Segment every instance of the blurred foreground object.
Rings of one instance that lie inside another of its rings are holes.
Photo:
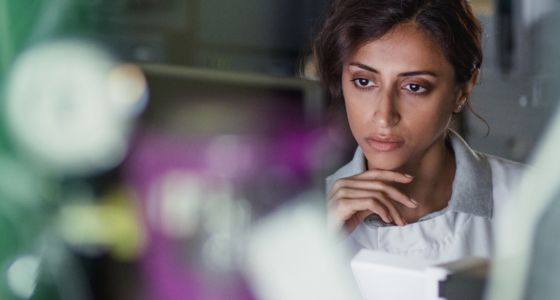
[[[558,152],[560,145],[560,118],[557,114],[542,142],[533,161],[535,168],[527,177],[520,189],[513,204],[501,219],[497,238],[495,267],[492,271],[491,284],[489,292],[489,299],[552,299],[556,299],[560,290],[557,280],[560,269],[560,259],[558,255],[560,248],[558,236],[558,222],[560,215],[557,207],[559,203],[560,159]],[[534,298],[525,294],[529,292],[536,293],[542,297]]]
[[[148,98],[147,82],[141,70],[134,65],[122,65],[100,46],[86,41],[67,40],[44,42],[31,47],[18,56],[8,73],[2,94],[3,107],[1,119],[8,127],[10,145],[0,151],[0,262],[0,299],[40,299],[91,300],[92,292],[87,280],[87,275],[74,250],[92,245],[112,248],[116,256],[124,259],[135,255],[142,243],[141,226],[134,209],[126,206],[111,205],[97,206],[89,184],[76,177],[97,175],[117,166],[125,156],[134,119],[146,106]],[[85,182],[75,189],[69,182]]]
[[[235,134],[200,136],[145,131],[137,137],[135,149],[125,163],[125,172],[127,180],[139,193],[148,234],[148,241],[140,261],[142,273],[147,283],[148,299],[257,299],[251,288],[252,284],[242,274],[246,261],[253,259],[254,252],[248,253],[247,235],[262,225],[258,221],[273,215],[278,208],[295,199],[298,194],[313,189],[315,176],[322,166],[320,162],[330,155],[324,151],[329,144],[328,131],[322,128],[308,129],[278,131],[273,137]],[[284,227],[285,234],[297,233],[298,228]],[[308,224],[298,224],[306,226],[315,226],[316,219],[310,219]],[[314,243],[317,237],[312,235],[310,243]]]
[[[560,285],[558,281],[560,274],[560,237],[558,228],[560,228],[560,183],[560,108],[557,104],[554,116],[548,126],[531,159],[531,163],[535,168],[520,187],[512,204],[499,220],[496,235],[496,255],[491,274],[486,300],[506,299],[510,300],[533,299],[558,299],[560,292]],[[540,0],[538,1],[523,1],[524,5],[533,7],[527,11],[529,16],[537,12],[530,20],[534,22],[533,25],[540,30],[540,38],[541,42],[534,55],[539,58],[538,70],[549,78],[549,84],[543,88],[543,97],[548,101],[560,101],[560,59],[558,55],[560,51],[560,0]]]
[[[15,62],[7,84],[6,109],[8,126],[19,150],[24,154],[24,158],[33,162],[36,166],[45,171],[66,174],[85,174],[99,171],[114,167],[124,158],[128,136],[131,126],[131,119],[144,109],[148,98],[147,84],[142,72],[138,68],[131,65],[120,65],[105,51],[93,44],[77,41],[59,41],[38,45],[20,55]]]
[[[313,299],[336,300],[340,299],[353,300],[360,299],[359,293],[348,266],[349,254],[343,248],[337,247],[334,239],[329,239],[326,232],[325,217],[322,210],[311,204],[324,202],[324,196],[319,192],[301,194],[293,204],[284,207],[266,219],[256,225],[254,230],[250,233],[248,243],[248,255],[246,272],[250,279],[251,285],[261,300],[284,300]],[[322,199],[314,202],[313,199]]]
[[[496,249],[495,264],[491,272],[488,300],[507,299],[516,300],[525,299],[557,299],[560,292],[558,277],[560,273],[560,241],[558,233],[560,214],[557,207],[560,203],[559,191],[560,173],[560,156],[557,151],[560,147],[560,115],[557,113],[536,153],[533,162],[535,169],[527,175],[516,196],[514,201],[502,215],[496,236]],[[532,297],[526,293],[536,293],[540,297]]]
[[[379,299],[390,300],[405,300],[409,299],[424,300],[481,300],[485,286],[486,272],[489,261],[484,258],[468,257],[455,261],[442,264],[399,256],[385,252],[362,249],[352,260],[351,264],[353,272],[365,300],[375,300]]]

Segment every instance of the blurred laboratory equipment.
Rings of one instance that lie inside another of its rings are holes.
[[[16,250],[19,257],[9,264],[7,281],[10,287],[1,297],[11,299],[139,299],[256,299],[254,283],[245,278],[255,273],[246,269],[250,259],[247,241],[256,223],[273,215],[282,206],[292,202],[312,202],[315,208],[324,206],[320,197],[302,197],[306,192],[322,190],[323,177],[341,162],[339,154],[344,146],[337,142],[340,132],[323,124],[322,91],[318,83],[306,80],[184,67],[121,63],[101,44],[83,39],[55,39],[34,44],[18,55],[8,74],[4,100],[6,128],[10,138],[11,156],[31,178],[26,188],[38,191],[29,198],[37,203],[28,217],[35,223],[34,231],[26,234],[32,245],[28,251]],[[321,235],[323,223],[314,216],[308,225]],[[14,230],[26,226],[9,214]],[[323,257],[323,265],[338,257],[331,253]],[[310,274],[321,275],[321,270],[311,268]],[[266,274],[258,277],[263,281],[271,280]],[[47,296],[42,293],[43,286],[49,287]],[[334,272],[331,281],[341,277]],[[309,276],[310,284],[318,276]],[[332,288],[346,289],[333,283]],[[316,215],[323,216],[321,208]]]
[[[150,293],[168,299],[181,299],[187,294],[192,299],[210,299],[227,297],[231,299],[269,299],[254,297],[253,282],[246,279],[246,266],[253,258],[248,249],[248,236],[260,227],[260,220],[273,216],[278,209],[293,202],[303,202],[305,198],[317,208],[324,206],[321,197],[299,197],[303,193],[319,190],[327,169],[339,163],[341,146],[336,144],[337,130],[324,126],[317,111],[321,111],[321,90],[318,84],[310,81],[182,67],[169,67],[142,65],[149,82],[152,99],[142,120],[134,141],[134,148],[123,165],[124,177],[139,193],[148,230],[148,241],[139,265],[147,281],[145,286]],[[290,276],[278,283],[289,282]],[[279,255],[285,251],[275,249]],[[261,280],[271,280],[266,275]]]
[[[382,299],[391,300],[417,299],[422,300],[481,300],[484,292],[488,266],[490,262],[488,258],[467,257],[444,263],[406,257],[384,252],[362,249],[351,261],[352,270],[360,288],[363,299],[370,300]]]
[[[335,241],[326,234],[325,227],[324,212],[311,199],[322,202],[323,196],[321,192],[309,192],[300,194],[294,202],[283,207],[267,218],[256,224],[248,239],[248,256],[245,272],[250,280],[251,285],[259,299],[269,300],[324,299],[360,299],[359,291],[351,274],[348,264],[350,253],[348,249],[337,247]]]
[[[307,32],[320,12],[321,1],[268,1],[256,6],[252,2],[229,4],[219,1],[32,1],[25,7],[13,1],[5,0],[1,4],[2,112],[2,133],[8,136],[2,146],[0,191],[2,206],[0,231],[8,242],[1,248],[0,299],[13,299],[255,299],[252,285],[245,277],[247,254],[246,242],[255,222],[266,218],[286,203],[303,201],[299,194],[321,188],[322,180],[341,160],[338,154],[344,146],[336,142],[341,132],[323,125],[324,101],[319,83],[295,78],[299,54],[308,42]],[[298,21],[287,24],[281,20],[297,16]],[[318,197],[303,197],[317,205]],[[316,230],[323,225],[311,222]],[[284,78],[269,75],[292,76]]]
[[[526,163],[538,142],[558,103],[557,96],[549,92],[557,84],[551,62],[555,54],[547,52],[551,44],[557,43],[555,26],[546,20],[555,9],[555,1],[509,0],[484,1],[483,0],[470,1],[484,27],[483,47],[484,51],[484,59],[478,84],[473,91],[471,102],[474,111],[484,118],[490,127],[470,113],[466,117],[465,136],[472,148],[482,152],[517,161]]]
[[[489,286],[486,299],[556,299],[560,291],[557,278],[560,273],[558,235],[559,206],[558,189],[560,177],[558,171],[560,164],[558,153],[560,130],[558,106],[553,112],[555,117],[548,124],[542,138],[531,157],[531,164],[535,167],[520,188],[513,205],[502,216],[496,242],[496,260],[490,273]],[[538,62],[538,71],[549,78],[549,83],[543,87],[543,97],[548,101],[557,102],[560,98],[560,86],[558,82],[560,66],[558,55],[560,48],[559,30],[560,1],[527,1],[525,6],[535,6],[526,11],[527,21],[532,24],[538,43],[534,54]]]
[[[108,225],[137,226],[138,218],[124,208],[120,210],[111,203],[99,208],[88,184],[72,184],[73,178],[91,176],[112,169],[124,159],[134,119],[144,108],[148,99],[147,83],[142,71],[134,65],[119,63],[110,53],[94,43],[81,40],[54,40],[35,44],[18,55],[6,75],[6,82],[3,94],[3,121],[10,145],[2,150],[2,179],[3,209],[0,217],[5,237],[0,258],[5,267],[0,295],[4,299],[91,299],[91,289],[87,281],[87,274],[81,265],[77,253],[91,250],[91,247],[121,247],[115,251],[125,252],[120,239],[135,230],[103,227]]]
[[[19,55],[12,67],[12,71],[7,82],[6,106],[6,120],[8,128],[14,138],[18,152],[25,160],[30,161],[43,172],[51,172],[67,174],[81,174],[113,168],[123,160],[126,150],[126,141],[130,133],[131,119],[138,115],[146,107],[148,91],[146,80],[141,70],[133,65],[120,65],[96,45],[73,41],[60,41],[38,45]]]

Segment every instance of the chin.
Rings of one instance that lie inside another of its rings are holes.
[[[373,165],[376,169],[387,170],[396,170],[402,167],[404,164],[403,160],[398,157],[394,157],[393,155],[381,154],[373,154],[371,155],[366,155],[366,158],[371,165]],[[375,157],[374,159],[370,159],[369,157]]]

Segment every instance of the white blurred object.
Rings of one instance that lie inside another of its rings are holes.
[[[552,12],[557,8],[557,3],[553,0],[521,0],[522,9],[521,9],[523,21],[523,25],[528,27],[538,22],[543,16]]]
[[[83,174],[111,168],[117,165],[124,157],[133,117],[142,111],[147,101],[147,85],[144,75],[137,67],[129,65],[121,65],[108,53],[94,44],[80,41],[55,41],[33,47],[19,56],[14,64],[8,79],[6,103],[6,117],[9,128],[20,150],[30,159],[44,170],[67,174]]]
[[[439,281],[445,279],[447,274],[444,270],[439,269],[430,269],[430,264],[426,261],[402,257],[386,253],[363,249],[352,259],[351,266],[354,274],[357,280],[364,299],[370,300],[387,300],[391,299],[398,300],[414,299],[421,300],[438,300],[439,285]]]
[[[7,278],[8,284],[14,294],[23,299],[29,299],[34,293],[36,287],[40,264],[40,259],[37,257],[32,255],[28,255],[17,258],[10,266],[7,273]]]
[[[533,172],[528,173],[514,200],[498,221],[498,225],[496,233],[496,245],[495,262],[491,271],[487,299],[492,300],[499,300],[503,299],[514,300],[523,299],[528,276],[529,264],[533,250],[533,241],[538,224],[549,205],[555,198],[560,180],[560,156],[557,151],[560,147],[560,116],[558,112],[538,147],[531,164],[536,168]]]
[[[326,234],[326,223],[323,211],[305,202],[314,199],[323,199],[322,195],[318,193],[303,195],[297,205],[286,207],[282,209],[255,226],[254,230],[249,238],[248,246],[249,252],[247,264],[247,273],[253,290],[260,300],[292,300],[299,299],[344,300],[360,299],[359,293],[351,274],[348,264],[349,258],[343,249],[336,247],[334,241],[330,240]]]
[[[351,260],[351,266],[364,300],[436,300],[447,299],[441,296],[440,283],[445,281],[449,276],[487,263],[487,259],[482,258],[470,257],[444,264],[438,264],[428,261],[400,256],[384,252],[363,249]],[[481,290],[474,293],[475,294],[483,294]]]

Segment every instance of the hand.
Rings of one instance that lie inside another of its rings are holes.
[[[327,196],[327,219],[329,232],[332,234],[338,234],[344,227],[346,236],[353,232],[356,227],[368,216],[374,213],[379,215],[386,223],[393,223],[403,227],[406,223],[399,211],[392,202],[392,200],[399,202],[410,208],[415,208],[419,204],[395,188],[386,184],[388,182],[408,183],[413,180],[412,176],[392,171],[380,170],[370,170],[350,177],[338,179],[333,185]]]

